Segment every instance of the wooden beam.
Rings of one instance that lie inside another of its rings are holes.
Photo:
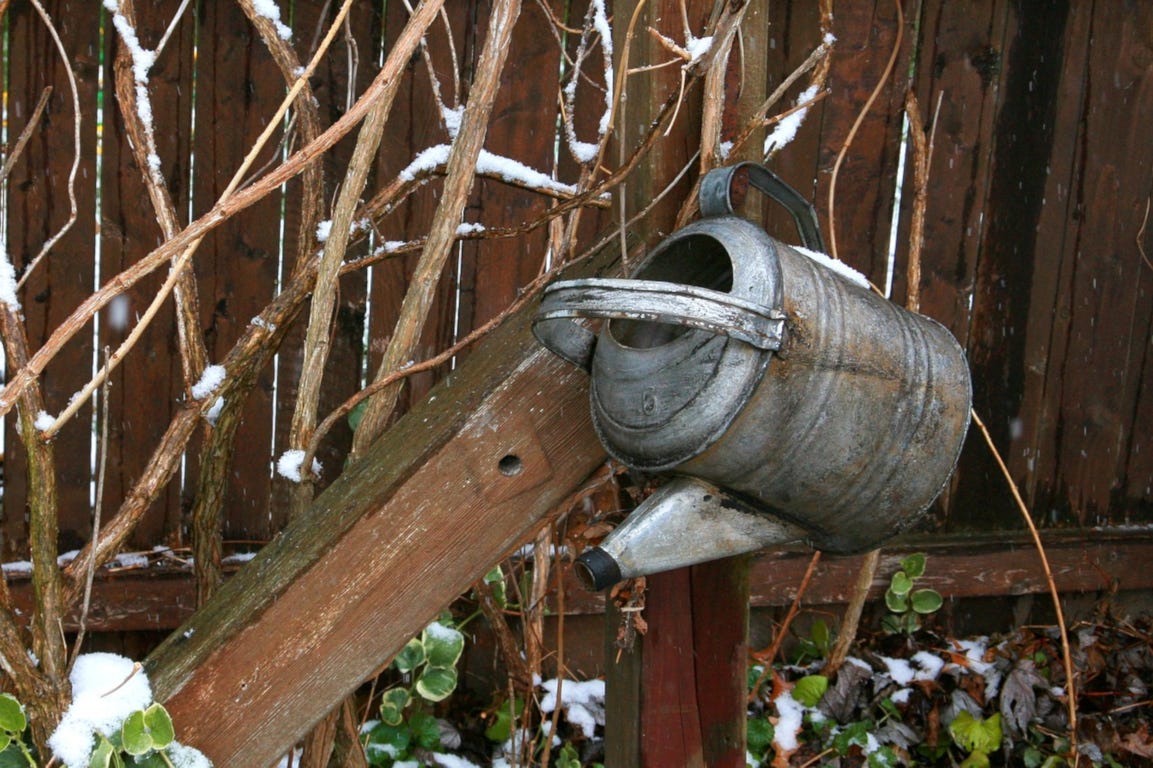
[[[1038,555],[1027,535],[1009,531],[999,536],[969,536],[961,535],[904,537],[883,548],[881,562],[869,597],[880,600],[902,558],[917,551],[928,554],[927,572],[917,583],[937,590],[947,598],[958,599],[1048,593],[1048,588]],[[1153,590],[1153,570],[1147,567],[1153,559],[1153,529],[1139,532],[1080,529],[1043,534],[1043,542],[1058,589],[1063,595],[1109,590],[1114,582],[1119,590]],[[790,604],[812,554],[811,550],[793,547],[759,553],[752,563],[749,605],[756,607],[784,606]],[[804,594],[804,603],[811,605],[846,603],[863,556],[824,555]],[[585,591],[569,571],[565,571],[565,610],[571,614],[604,612],[604,595]]]
[[[923,582],[953,599],[1039,594],[1048,591],[1038,559],[1027,537],[1015,533],[998,537],[953,535],[942,537],[911,537],[896,541],[885,549],[881,569],[873,588],[873,597],[881,597],[889,575],[902,557],[915,551],[929,554],[929,570]],[[1145,566],[1153,560],[1153,531],[1074,530],[1042,534],[1059,589],[1066,595],[1104,590],[1114,580],[1122,591],[1153,590],[1153,570]],[[129,569],[96,577],[87,629],[99,632],[171,631],[187,621],[195,611],[195,587],[190,572],[168,569]],[[788,548],[756,555],[751,572],[750,606],[761,607],[788,606],[805,570],[810,553],[799,548]],[[804,597],[807,605],[844,603],[860,561],[856,556],[824,556]],[[564,610],[569,616],[604,612],[605,608],[602,594],[585,592],[569,569],[562,571],[566,593]],[[27,617],[33,608],[31,582],[19,575],[8,576],[14,607]],[[64,629],[70,632],[77,630],[78,615],[75,611],[65,620]]]
[[[158,700],[165,702],[186,742],[204,751],[218,766],[271,766],[325,713],[391,657],[443,607],[535,531],[557,504],[606,459],[589,421],[587,375],[544,350],[528,333],[533,306],[508,319],[453,375],[387,433],[299,517],[145,661]],[[205,716],[225,711],[245,713],[235,718]]]

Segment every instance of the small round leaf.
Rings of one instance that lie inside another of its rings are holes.
[[[939,610],[943,604],[943,598],[936,590],[930,589],[921,589],[912,593],[910,597],[911,606],[914,611],[920,614],[931,614]]]
[[[896,613],[902,613],[908,609],[908,600],[906,595],[896,593],[889,589],[885,594],[885,601],[888,609]]]
[[[170,716],[166,709],[159,703],[154,703],[144,711],[144,723],[151,737],[153,748],[157,750],[164,750],[174,741],[175,737],[174,725]]]
[[[912,580],[905,571],[899,570],[892,575],[889,590],[898,595],[906,595],[912,588],[913,584]]]
[[[130,714],[123,723],[121,731],[123,749],[131,755],[143,755],[153,748],[152,739],[145,722],[143,709]]]
[[[445,668],[455,666],[463,651],[464,643],[464,635],[456,629],[434,621],[422,632],[422,641],[429,666]]]
[[[380,706],[380,718],[383,723],[394,726],[402,724],[404,711],[411,701],[411,694],[407,688],[393,688],[384,693]]]
[[[8,732],[4,731],[0,731],[0,754],[9,747],[12,742],[12,736]]]
[[[394,663],[397,670],[402,673],[407,673],[413,671],[416,667],[425,662],[426,656],[424,645],[419,638],[414,638],[409,641],[395,658]]]
[[[807,707],[815,707],[828,689],[829,682],[828,677],[821,675],[808,675],[797,681],[791,693],[793,699]]]
[[[12,694],[0,694],[0,729],[13,734],[21,734],[27,726],[27,720],[23,706]]]
[[[920,577],[924,574],[926,565],[926,555],[923,553],[914,553],[905,558],[901,562],[901,568],[912,580]]]
[[[427,667],[416,682],[415,689],[424,699],[430,702],[439,702],[451,695],[457,686],[458,676],[455,667]]]
[[[411,743],[411,732],[409,727],[402,725],[389,725],[382,723],[372,728],[368,735],[367,746],[377,746],[401,754],[406,753]]]

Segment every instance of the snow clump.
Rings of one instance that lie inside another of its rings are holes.
[[[279,475],[297,483],[303,482],[301,469],[305,456],[305,451],[300,449],[293,449],[284,452],[277,461],[277,471]],[[313,475],[318,476],[322,470],[321,462],[314,458],[311,466]]]
[[[587,681],[560,680],[555,678],[540,683],[545,692],[540,702],[540,711],[545,714],[553,712],[558,705],[558,687],[560,691],[560,705],[564,711],[566,719],[571,725],[580,728],[585,738],[589,740],[593,737],[596,725],[605,725],[605,681],[596,679]]]
[[[67,768],[87,768],[98,734],[109,737],[118,732],[129,715],[136,711],[147,708],[152,703],[152,694],[148,678],[133,661],[119,655],[107,653],[91,653],[77,657],[70,676],[74,699],[47,744]]]
[[[191,389],[191,395],[196,400],[203,400],[217,390],[224,381],[226,373],[224,366],[218,365],[210,365],[205,368],[199,380]]]

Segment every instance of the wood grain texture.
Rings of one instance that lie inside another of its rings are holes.
[[[444,605],[536,529],[542,518],[605,458],[590,426],[584,373],[558,360],[538,345],[527,332],[528,312],[522,312],[499,330],[419,408],[408,414],[317,500],[308,515],[295,521],[146,662],[159,700],[164,700],[187,740],[222,765],[270,765],[316,720],[390,657]],[[238,705],[262,728],[205,720],[200,714]],[[517,456],[522,469],[509,475],[502,458]]]

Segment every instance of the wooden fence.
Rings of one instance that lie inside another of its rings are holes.
[[[899,53],[888,84],[861,124],[835,179],[839,255],[881,285],[887,281],[892,241],[894,299],[904,299],[910,195],[899,196],[905,93],[912,89],[934,134],[922,284],[922,312],[943,321],[965,345],[974,373],[975,400],[1039,524],[1076,529],[1153,525],[1153,236],[1147,223],[1153,186],[1153,5],[1110,0],[1092,4],[925,0],[906,7]],[[47,2],[76,77],[81,115],[76,222],[20,293],[33,349],[99,284],[151,251],[161,239],[110,90],[117,37],[100,2]],[[203,1],[190,9],[149,76],[159,155],[177,210],[191,220],[209,209],[285,93],[285,80],[235,3]],[[10,144],[50,86],[48,106],[4,189],[6,250],[19,273],[67,218],[73,110],[65,65],[30,3],[14,2],[5,14],[5,120]],[[276,291],[297,251],[298,185],[294,183],[211,232],[195,259],[208,357],[219,359]],[[834,162],[898,39],[897,7],[886,1],[837,4],[829,91],[771,166],[816,202],[824,225]],[[560,38],[543,8],[580,26],[585,2],[525,4],[485,148],[567,181],[579,171],[557,138],[560,51],[574,51],[576,34]],[[225,537],[242,549],[267,540],[286,523],[288,488],[272,469],[285,444],[300,368],[301,327],[294,330],[250,397],[227,493]],[[140,473],[184,394],[172,317],[155,324],[113,379],[105,507],[114,509]],[[540,229],[513,237],[463,240],[439,292],[419,353],[428,357],[500,312],[543,267],[547,237]],[[416,256],[408,253],[343,277],[321,410],[324,414],[352,394],[380,359]],[[815,3],[753,0],[740,54],[734,55],[729,93],[737,96],[742,72],[770,91],[821,42]],[[312,81],[324,124],[335,121],[376,72],[376,63],[407,15],[401,2],[355,2],[346,36]],[[1021,527],[1010,494],[980,436],[972,434],[950,489],[922,530],[962,533]],[[48,411],[58,412],[87,380],[104,347],[119,344],[164,277],[159,275],[137,284],[51,362],[43,378]],[[387,184],[419,151],[448,140],[419,58],[411,64],[374,170],[376,186]],[[62,548],[76,547],[90,536],[97,417],[89,412],[58,435]],[[478,177],[465,218],[490,230],[520,225],[545,211],[549,198]],[[187,464],[135,534],[134,547],[184,544],[197,454],[190,450]],[[6,419],[2,556],[5,561],[26,558],[25,466],[11,417]],[[488,3],[462,0],[448,6],[458,73],[466,85],[484,35]],[[439,187],[433,182],[375,224],[382,240],[409,240],[426,234]],[[283,8],[300,55],[306,54],[328,4],[297,0]],[[138,3],[138,37],[154,46],[181,3],[176,0]],[[320,458],[327,481],[340,472],[351,431],[345,426],[325,442]],[[352,144],[348,138],[324,159],[327,199],[341,182]],[[582,83],[578,130],[594,136],[600,110],[595,89]],[[439,25],[427,49],[447,85],[455,63]],[[447,369],[412,377],[405,397],[418,400]],[[604,209],[586,216],[582,231],[586,241],[616,214]],[[677,3],[670,3],[661,31],[683,39]],[[692,29],[702,29],[710,4],[690,2]],[[766,225],[787,240],[792,228],[770,211]],[[676,134],[665,139],[670,157],[695,138]],[[620,2],[614,23],[623,28],[632,4]],[[260,159],[274,163],[283,146]]]

